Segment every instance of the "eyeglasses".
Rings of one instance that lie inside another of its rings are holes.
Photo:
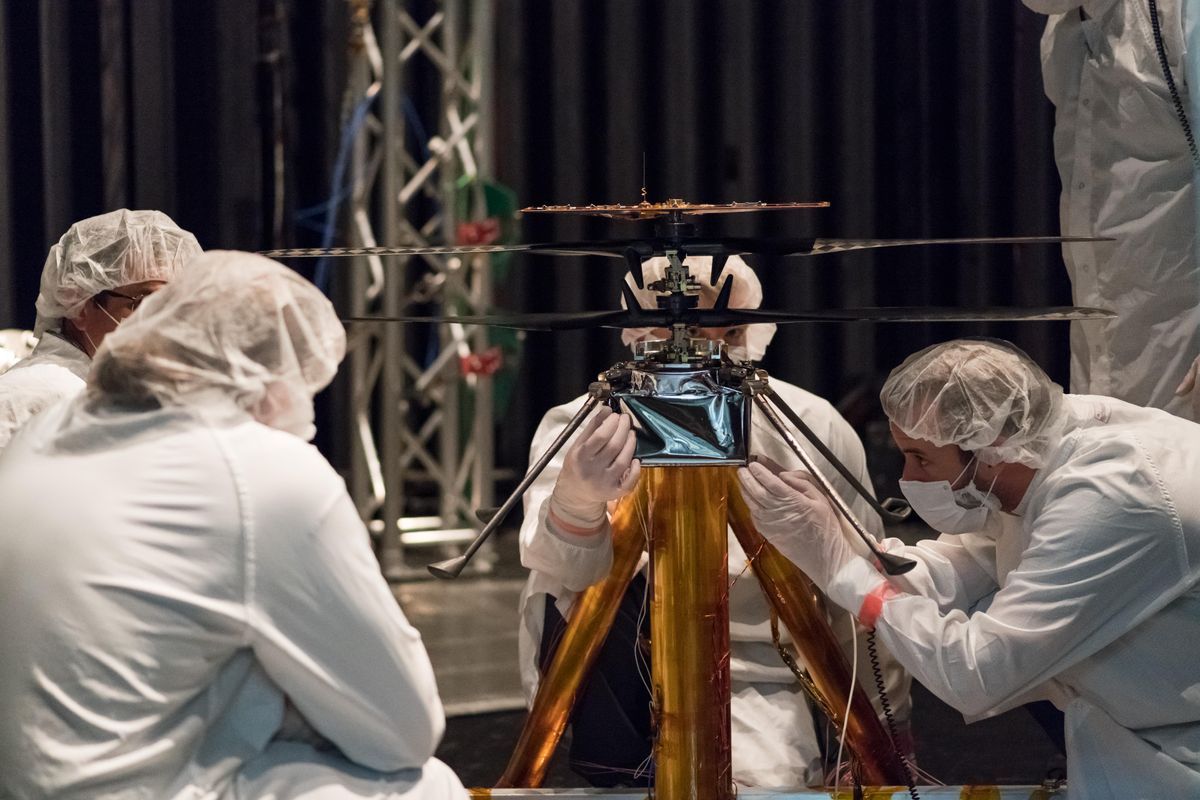
[[[118,297],[128,301],[130,306],[131,311],[136,310],[145,299],[150,296],[154,292],[148,292],[135,296],[129,295],[113,290],[106,290],[100,293],[105,295]]]

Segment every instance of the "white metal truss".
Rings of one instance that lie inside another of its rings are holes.
[[[369,99],[369,109],[358,127],[350,162],[351,193],[346,223],[351,246],[429,246],[455,243],[460,220],[455,217],[462,191],[473,191],[467,207],[473,220],[485,217],[482,191],[459,186],[478,187],[491,171],[490,146],[492,30],[491,0],[438,0],[434,4],[389,0],[351,0],[352,27],[348,87],[342,117],[348,125]],[[347,358],[351,379],[352,464],[349,488],[361,514],[380,539],[380,565],[389,579],[428,575],[411,556],[411,547],[436,545],[452,548],[474,536],[474,509],[493,505],[493,422],[491,377],[462,369],[472,355],[487,349],[486,332],[448,323],[438,330],[392,325],[358,326],[351,333]],[[403,258],[356,257],[345,269],[351,315],[404,315],[425,307],[442,314],[486,314],[491,298],[489,257],[443,257]],[[408,6],[434,7],[428,19],[416,20]],[[419,123],[432,126],[436,115],[436,131],[425,140]],[[487,553],[475,566],[488,567]]]

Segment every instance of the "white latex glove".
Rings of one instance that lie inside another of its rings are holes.
[[[861,618],[865,598],[886,582],[870,562],[856,553],[844,530],[836,511],[809,474],[803,471],[782,472],[777,475],[760,463],[752,463],[738,472],[743,495],[758,531],[800,569],[832,600]],[[872,626],[879,611],[875,609],[870,620]]]
[[[781,472],[777,475],[762,463],[754,462],[738,471],[743,494],[757,529],[766,539],[822,588],[841,563],[853,554],[844,540],[835,510],[805,471]]]
[[[1178,396],[1184,396],[1190,393],[1193,416],[1193,421],[1200,421],[1200,388],[1197,384],[1197,379],[1200,374],[1200,356],[1198,356],[1191,365],[1183,380],[1174,392]]]
[[[621,498],[634,488],[640,475],[640,463],[634,456],[636,438],[628,416],[615,413],[606,406],[602,406],[587,423],[567,452],[562,469],[550,498],[550,510],[562,521],[573,527],[584,529],[598,528],[606,518],[608,501]]]

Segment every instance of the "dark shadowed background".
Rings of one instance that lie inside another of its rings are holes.
[[[768,213],[704,220],[703,230],[743,235],[902,237],[1057,233],[1057,179],[1051,155],[1052,110],[1042,93],[1037,45],[1043,20],[1013,0],[904,0],[897,2],[794,0],[497,0],[495,178],[515,190],[519,204],[637,202],[644,177],[651,200],[677,196],[699,202],[829,200],[829,210]],[[349,6],[344,0],[229,0],[142,2],[135,0],[3,0],[0,16],[5,45],[0,65],[0,327],[32,325],[37,280],[46,251],[74,220],[118,206],[162,208],[209,248],[314,245],[317,235],[294,224],[290,213],[325,200],[342,116]],[[758,262],[770,307],[793,309],[865,305],[1039,305],[1069,302],[1069,288],[1056,246],[930,248]],[[1066,327],[1062,322],[1016,325],[824,323],[782,328],[764,362],[769,370],[840,402],[861,429],[876,412],[871,395],[885,372],[918,347],[963,333],[1015,338],[1057,378],[1066,379]],[[594,373],[623,355],[615,332],[532,333],[525,339],[517,389],[497,441],[500,466],[523,468],[531,431],[545,408],[580,393]],[[498,307],[534,311],[612,307],[621,270],[614,261],[520,258],[495,294]],[[523,241],[628,235],[638,230],[627,222],[524,219]],[[263,153],[277,130],[285,141],[284,225],[271,224],[275,188]],[[323,404],[322,448],[341,464],[345,429],[335,387]],[[278,85],[282,113],[272,112],[272,85]]]

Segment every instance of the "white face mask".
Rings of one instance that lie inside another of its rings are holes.
[[[106,309],[102,303],[97,302],[96,305],[114,324],[114,329],[120,326],[121,321],[116,318]],[[93,357],[99,347],[85,329],[78,328],[79,332],[84,336],[88,343],[92,347]]]
[[[989,513],[999,509],[999,501],[991,492],[991,486],[985,494],[974,485],[973,476],[962,489],[954,490],[950,481],[899,481],[901,491],[919,516],[934,529],[942,533],[964,533],[984,530]],[[972,465],[968,464],[959,477]]]

